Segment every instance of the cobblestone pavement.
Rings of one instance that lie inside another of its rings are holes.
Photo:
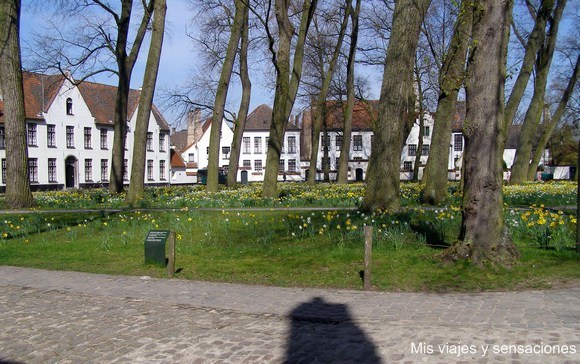
[[[253,286],[187,281],[101,275],[73,272],[62,272],[0,266],[0,363],[83,363],[87,362],[206,363],[468,363],[580,363],[580,287],[556,290],[465,294],[392,293]]]

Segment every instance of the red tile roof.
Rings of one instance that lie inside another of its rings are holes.
[[[95,119],[96,124],[105,125],[113,125],[115,109],[115,104],[117,92],[117,87],[85,81],[78,86],[80,92]],[[140,91],[134,90],[130,90],[129,97],[127,119],[130,120],[137,107],[140,94]]]
[[[171,167],[179,167],[184,168],[186,167],[186,163],[185,162],[179,153],[173,150],[171,150],[170,153],[170,159],[171,157],[170,163]]]
[[[354,104],[352,122],[352,131],[368,131],[372,130],[375,123],[378,118],[378,101],[376,100],[365,101],[357,100]],[[344,124],[344,109],[346,106],[346,101],[327,101],[327,126],[331,129],[342,129]]]
[[[65,79],[63,75],[47,75],[27,72],[23,72],[23,81],[26,118],[31,119],[42,120],[43,118],[42,113],[47,111],[51,104],[52,104],[63,84]]]
[[[65,80],[64,75],[47,75],[29,72],[23,72],[23,79],[26,119],[43,120],[42,112],[47,112],[49,108],[54,101]],[[105,125],[113,125],[117,87],[85,81],[78,85],[78,88],[81,93],[95,120],[96,124]],[[130,90],[129,98],[128,119],[131,119],[138,105],[140,94],[140,90]],[[152,111],[155,119],[162,130],[169,131],[169,125],[155,105],[152,105]],[[0,103],[0,122],[3,122],[3,103]]]

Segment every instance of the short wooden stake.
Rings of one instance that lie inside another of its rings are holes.
[[[175,273],[175,246],[176,234],[173,230],[169,234],[167,241],[167,256],[168,254],[167,267],[166,265],[168,277],[170,278],[174,277]]]
[[[365,244],[364,267],[364,291],[370,291],[372,286],[371,283],[371,266],[372,246],[373,226],[364,226]]]

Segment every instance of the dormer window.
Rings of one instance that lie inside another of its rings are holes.
[[[73,102],[71,98],[67,98],[66,103],[66,114],[69,115],[73,115]]]

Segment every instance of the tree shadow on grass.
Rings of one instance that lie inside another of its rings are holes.
[[[327,303],[321,297],[317,297],[308,302],[304,303],[295,308],[290,315],[291,325],[291,334],[288,342],[286,359],[284,363],[290,364],[299,363],[365,363],[372,364],[381,362],[375,346],[367,335],[353,322],[347,305]]]
[[[450,245],[446,240],[446,233],[437,228],[432,225],[422,222],[424,223],[413,223],[410,225],[412,230],[417,233],[425,236],[426,245],[434,249],[447,249]]]

